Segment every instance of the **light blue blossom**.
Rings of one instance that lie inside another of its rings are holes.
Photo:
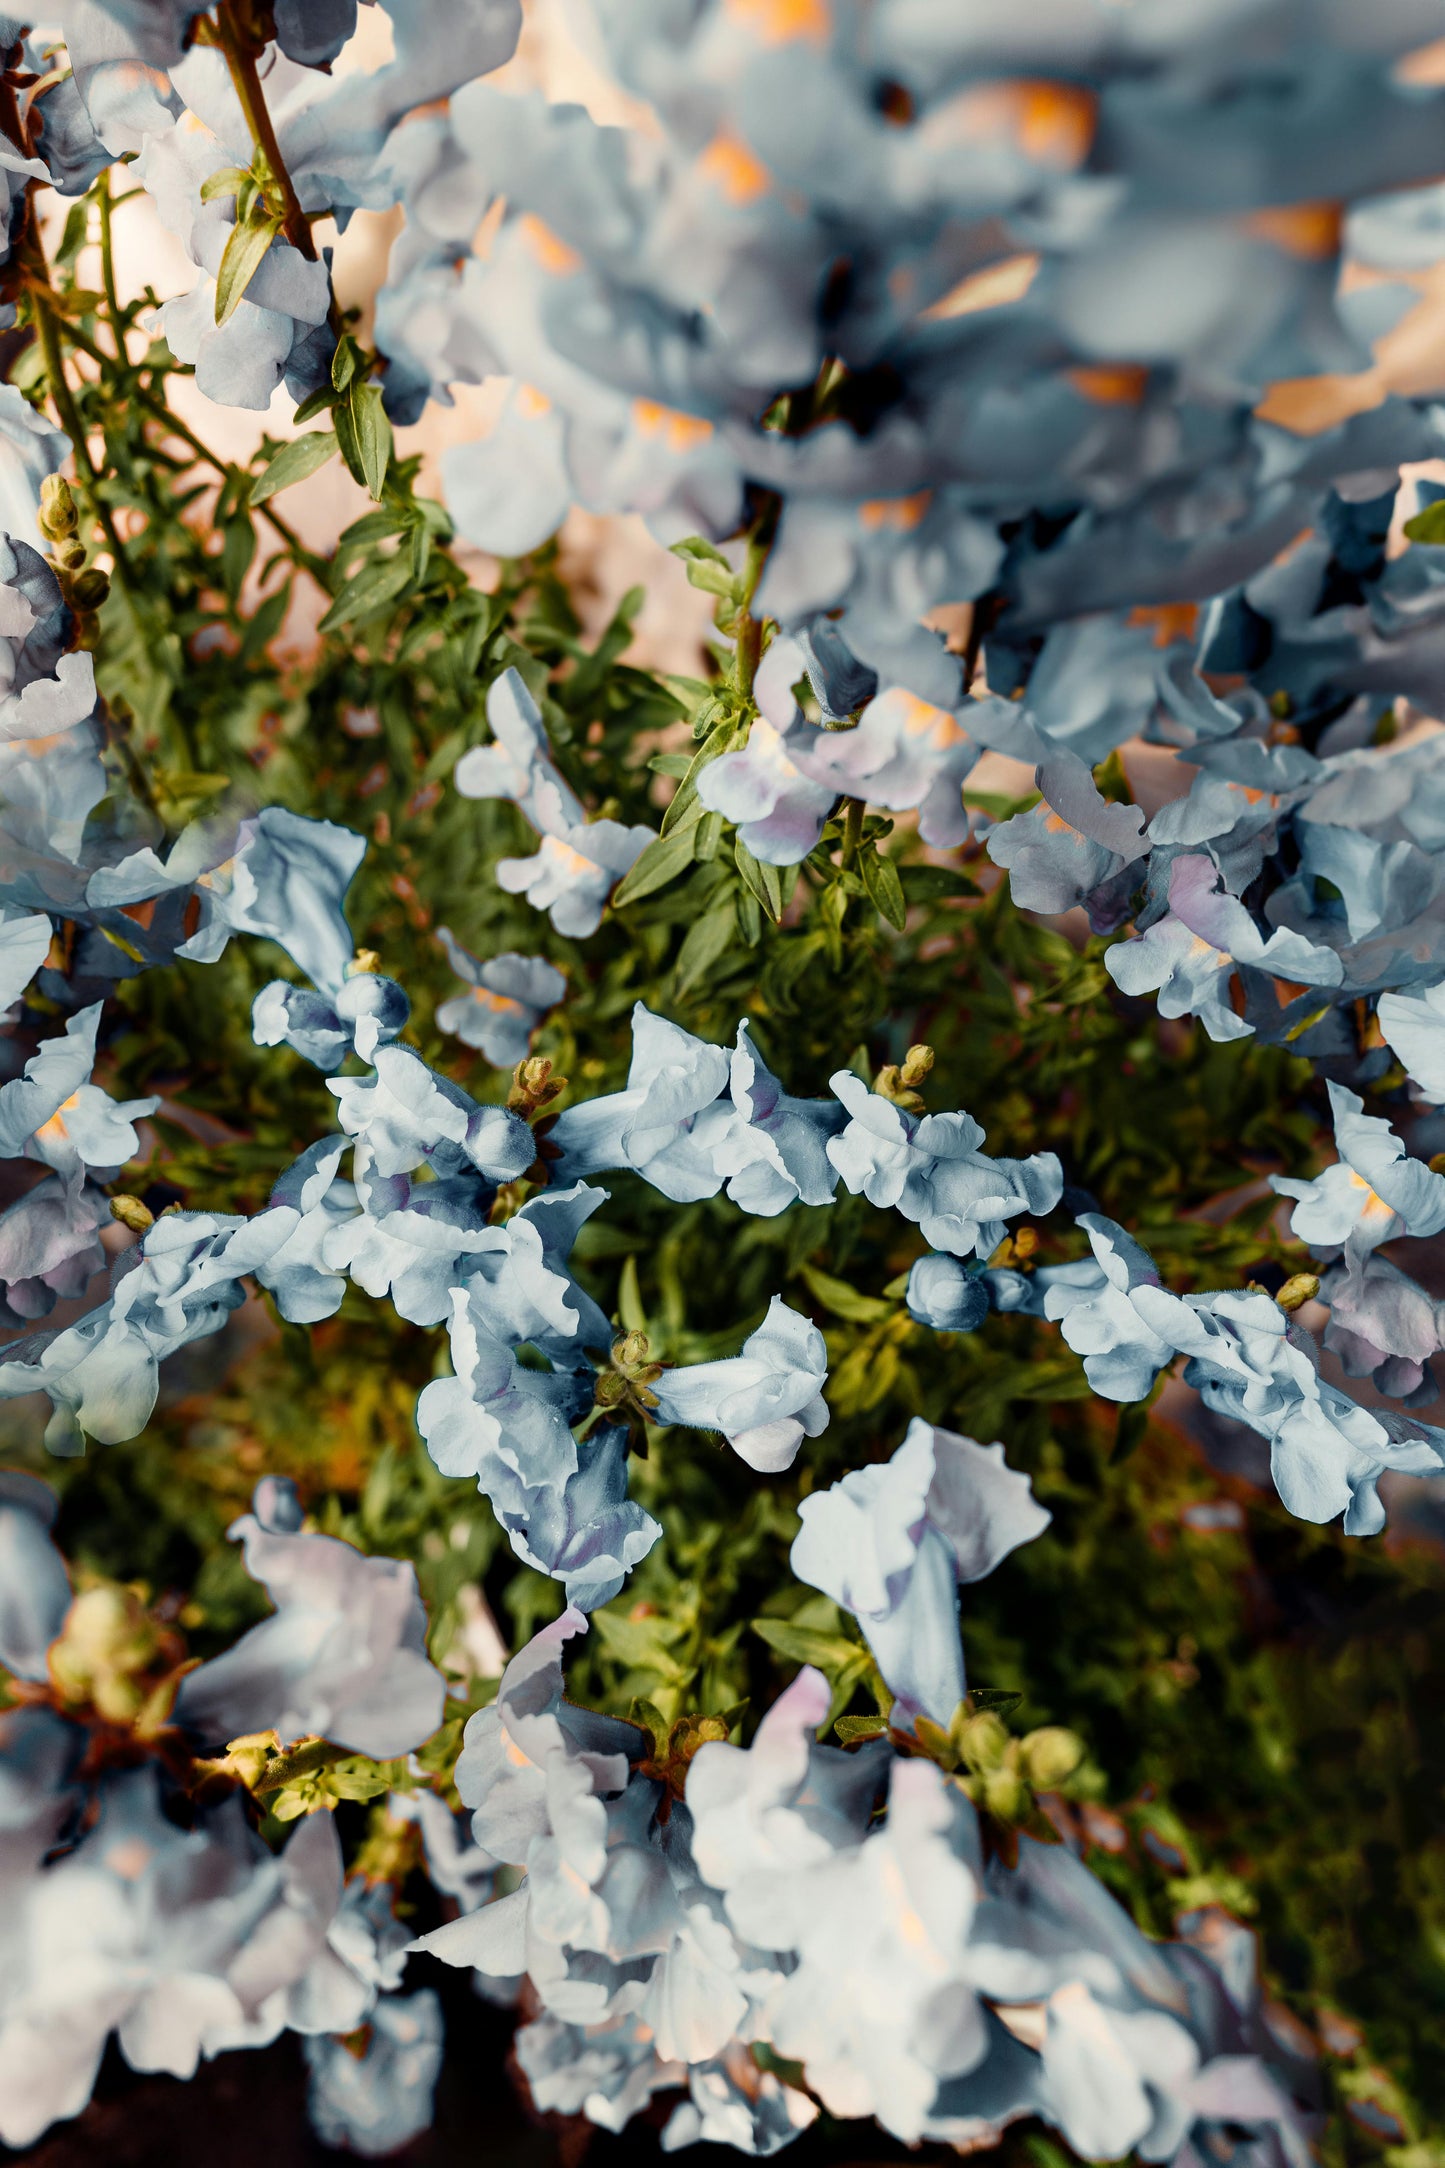
[[[341,1127],[363,1147],[369,1168],[384,1177],[410,1173],[425,1164],[439,1178],[471,1168],[495,1183],[521,1177],[536,1157],[536,1144],[526,1122],[503,1107],[476,1104],[460,1086],[431,1070],[408,1048],[392,1046],[377,1049],[371,1077],[330,1081],[327,1088],[336,1096]]]
[[[1426,1099],[1434,1103],[1445,1102],[1445,981],[1412,994],[1386,992],[1378,1003],[1378,1017],[1382,1034]]]
[[[438,1028],[459,1037],[464,1044],[477,1048],[497,1067],[510,1069],[526,1058],[531,1038],[548,1010],[561,1001],[567,987],[563,974],[546,961],[506,951],[482,961],[463,948],[444,926],[437,932],[453,970],[467,983],[470,990],[440,1003],[435,1011]]]
[[[576,1468],[562,1484],[542,1488],[529,1505],[525,1522],[505,1523],[513,1551],[529,1565],[563,1583],[568,1604],[585,1613],[613,1601],[633,1567],[646,1557],[663,1533],[660,1523],[628,1497],[628,1444],[626,1430],[603,1424],[576,1446]]]
[[[365,1061],[371,1061],[378,1046],[396,1039],[411,1014],[409,999],[394,979],[371,972],[353,972],[331,996],[274,980],[256,996],[252,1010],[253,1039],[261,1047],[287,1043],[325,1073],[333,1073],[353,1050]]]
[[[51,1487],[19,1471],[0,1471],[0,1667],[25,1680],[43,1680],[47,1675],[47,1651],[60,1632],[72,1597],[66,1566],[49,1535],[59,1504]]]
[[[153,1763],[107,1776],[99,1787],[98,1814],[77,1845],[30,1874],[7,1900],[5,1980],[0,1990],[0,2134],[8,2144],[27,2145],[56,2119],[77,2114],[88,2101],[110,2032],[130,2067],[189,2079],[201,2059],[235,2047],[266,2045],[288,2026],[303,2032],[350,2031],[363,2020],[377,1995],[370,1940],[359,1918],[343,1922],[342,1859],[332,1816],[304,1819],[278,1857],[249,1828],[238,1794],[198,1811],[185,1829],[166,1814],[162,1774]]]
[[[1430,1475],[1445,1467],[1445,1434],[1386,1408],[1365,1409],[1320,1374],[1312,1340],[1266,1294],[1228,1292],[1179,1298],[1163,1288],[1135,1285],[1128,1298],[1157,1337],[1189,1359],[1183,1376],[1211,1409],[1244,1422],[1269,1442],[1274,1483],[1286,1508],[1301,1519],[1324,1523],[1343,1513],[1346,1534],[1372,1534],[1385,1524],[1377,1481],[1388,1470]]]
[[[963,1265],[956,1257],[931,1251],[915,1261],[909,1272],[906,1293],[907,1308],[914,1318],[940,1332],[967,1332],[976,1329],[988,1314],[990,1305],[987,1285],[983,1278]]]
[[[827,1377],[827,1353],[821,1331],[775,1295],[764,1322],[748,1337],[739,1356],[665,1370],[654,1386],[657,1420],[720,1431],[741,1459],[760,1473],[777,1474],[791,1467],[804,1436],[816,1437],[827,1427],[828,1411],[821,1392]]]
[[[433,1989],[421,1989],[411,1995],[382,1995],[370,2013],[364,2051],[358,2056],[345,2039],[316,2035],[304,2043],[310,2079],[306,2109],[312,2126],[323,2145],[351,2151],[365,2158],[386,2158],[431,2126],[435,2088],[442,2064],[444,2031],[440,2001]]]
[[[277,1607],[275,1616],[250,1630],[233,1648],[186,1676],[176,1701],[176,1719],[206,1744],[220,1744],[246,1733],[275,1729],[285,1741],[313,1733],[379,1760],[403,1754],[427,1740],[441,1720],[445,1683],[426,1657],[426,1616],[409,1562],[366,1556],[334,1538],[303,1532],[301,1508],[293,1483],[269,1477],[257,1486],[252,1512],[231,1525],[230,1536],[243,1542],[247,1572],[264,1584]]]
[[[1445,1345],[1445,1304],[1436,1301],[1417,1282],[1377,1252],[1358,1256],[1347,1250],[1323,1275],[1319,1299],[1329,1305],[1330,1316],[1321,1337],[1324,1347],[1339,1358],[1348,1377],[1370,1375],[1378,1392],[1409,1407],[1428,1404],[1438,1397],[1438,1388],[1428,1364]]]
[[[728,1089],[736,1117],[713,1143],[713,1162],[731,1200],[745,1212],[772,1217],[796,1200],[813,1206],[832,1202],[838,1177],[827,1155],[827,1140],[843,1126],[845,1112],[833,1102],[789,1096],[768,1069],[752,1040],[749,1019],[741,1020],[729,1062]]]
[[[535,908],[548,911],[558,932],[583,938],[597,929],[610,890],[652,839],[652,830],[606,820],[588,821],[581,803],[554,764],[540,711],[517,670],[509,669],[490,687],[487,711],[496,742],[465,753],[454,771],[454,783],[463,796],[512,799],[542,837],[538,850],[531,858],[499,860],[495,878],[508,893],[523,893]]]
[[[793,1572],[856,1616],[905,1720],[921,1713],[946,1726],[965,1693],[965,1671],[958,1624],[958,1584],[984,1578],[1014,1549],[1042,1533],[1051,1516],[1033,1500],[1030,1479],[1006,1466],[1001,1444],[986,1446],[914,1418],[904,1441],[889,1461],[854,1471],[825,1491],[811,1493],[799,1506],[803,1526],[790,1554]]]
[[[0,533],[9,539],[12,550],[26,547],[38,551],[43,545],[38,522],[41,485],[49,474],[58,472],[70,452],[69,439],[12,384],[0,385]]]
[[[1035,773],[1042,804],[991,829],[988,840],[989,857],[1009,871],[1013,901],[1021,908],[1051,913],[1064,912],[1082,902],[1146,853],[1148,846],[1143,837],[1144,812],[1136,806],[1111,804],[1103,799],[1086,764],[1073,753],[1061,748],[1040,765]]]
[[[1040,1214],[1053,1210],[1062,1193],[1062,1171],[1055,1154],[1035,1154],[1025,1161],[989,1159],[980,1149],[985,1133],[966,1112],[915,1116],[873,1092],[851,1071],[842,1070],[829,1080],[850,1118],[846,1129],[828,1142],[826,1152],[852,1194],[863,1193],[875,1206],[894,1207],[918,1224],[932,1247],[955,1255],[987,1257],[1004,1240],[1006,1219],[1024,1211]]]
[[[103,1089],[90,1083],[102,1006],[98,1002],[68,1018],[64,1034],[43,1041],[36,1055],[27,1062],[23,1076],[0,1087],[0,1156],[24,1156],[49,1166],[77,1192],[86,1170],[95,1170],[100,1180],[109,1181],[140,1148],[134,1121],[154,1113],[160,1101],[155,1096],[123,1102],[114,1101]]]
[[[798,763],[795,746],[761,713],[752,724],[746,746],[710,761],[697,776],[697,797],[704,807],[737,824],[740,841],[753,856],[768,864],[788,866],[800,863],[816,845],[839,796],[834,786],[814,781]],[[810,737],[819,735],[804,723],[800,729]]]
[[[1310,1181],[1272,1175],[1270,1184],[1279,1194],[1297,1199],[1290,1221],[1294,1237],[1320,1251],[1343,1247],[1356,1258],[1398,1235],[1429,1236],[1445,1228],[1445,1178],[1411,1156],[1386,1119],[1365,1115],[1359,1096],[1330,1079],[1328,1088],[1339,1160]]]
[[[557,1119],[548,1139],[558,1153],[557,1175],[564,1180],[617,1167],[630,1167],[676,1203],[715,1195],[723,1180],[714,1160],[714,1146],[728,1126],[731,1108],[717,1104],[729,1081],[728,1055],[636,1003],[632,1014],[633,1052],[626,1091],[569,1106]]]
[[[1065,1343],[1083,1357],[1085,1374],[1097,1394],[1126,1404],[1146,1399],[1160,1370],[1173,1358],[1173,1348],[1148,1327],[1128,1297],[1136,1287],[1159,1287],[1159,1273],[1147,1251],[1114,1222],[1097,1213],[1083,1213],[1076,1222],[1088,1236],[1097,1272],[1091,1285],[1082,1270],[1074,1280],[1054,1279],[1043,1292],[1043,1316],[1059,1323]]]
[[[1233,1010],[1228,985],[1237,968],[1255,970],[1320,988],[1338,987],[1344,972],[1338,955],[1282,928],[1264,936],[1242,903],[1220,888],[1217,867],[1207,854],[1186,854],[1175,858],[1169,870],[1168,913],[1134,940],[1113,945],[1105,954],[1105,966],[1125,994],[1158,991],[1160,1014],[1168,1018],[1189,1014],[1199,1017],[1210,1037],[1219,1041],[1251,1035],[1256,1026]]]

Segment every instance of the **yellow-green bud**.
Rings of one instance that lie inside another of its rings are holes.
[[[62,476],[52,474],[46,477],[41,486],[39,524],[46,537],[54,541],[61,541],[76,534],[79,522],[78,513],[70,486]]]
[[[85,546],[77,539],[72,538],[59,543],[54,553],[57,561],[66,571],[76,572],[84,565],[86,556]]]
[[[1031,1786],[1038,1791],[1054,1790],[1072,1775],[1083,1759],[1083,1744],[1073,1733],[1061,1727],[1044,1727],[1027,1735],[1022,1742],[1022,1757],[1024,1772]]]
[[[1318,1274],[1303,1272],[1290,1277],[1278,1291],[1275,1297],[1277,1305],[1287,1313],[1293,1313],[1318,1295],[1321,1283]]]
[[[899,1071],[900,1079],[904,1087],[915,1088],[922,1083],[934,1065],[935,1057],[933,1049],[925,1043],[918,1043],[909,1048]]]
[[[981,1774],[1001,1768],[1010,1742],[1010,1735],[1000,1718],[992,1711],[984,1711],[968,1719],[960,1729],[958,1739],[959,1749],[966,1766],[975,1773]]]
[[[154,1224],[154,1216],[141,1200],[131,1195],[121,1195],[110,1199],[110,1210],[114,1219],[135,1233],[142,1235]]]
[[[360,947],[346,967],[345,974],[347,978],[357,976],[374,974],[378,971],[381,959],[378,950]]]
[[[1001,1821],[1016,1822],[1027,1816],[1030,1805],[1028,1788],[1018,1770],[1009,1765],[985,1773],[982,1784],[982,1803],[988,1812]]]

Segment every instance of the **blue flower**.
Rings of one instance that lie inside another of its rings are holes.
[[[60,1632],[72,1597],[66,1566],[50,1536],[59,1502],[48,1485],[17,1471],[0,1471],[0,1667],[22,1679],[38,1681],[47,1678],[47,1651]]]
[[[243,1541],[247,1571],[264,1584],[277,1607],[274,1617],[251,1629],[233,1648],[186,1676],[176,1703],[176,1719],[206,1743],[223,1743],[241,1735],[274,1728],[285,1741],[313,1733],[379,1760],[401,1755],[428,1739],[441,1720],[446,1685],[426,1656],[426,1615],[409,1562],[369,1557],[330,1537],[304,1533],[296,1488],[287,1480],[267,1477],[257,1488],[251,1513],[231,1525],[230,1536]]]
[[[628,1447],[626,1430],[602,1425],[576,1446],[576,1468],[561,1485],[544,1488],[529,1505],[525,1521],[506,1524],[513,1551],[529,1565],[563,1583],[568,1604],[585,1613],[613,1601],[633,1567],[646,1557],[663,1533],[660,1523],[628,1498]]]
[[[975,1330],[988,1314],[990,1305],[987,1285],[981,1276],[965,1267],[957,1258],[932,1251],[916,1261],[910,1269],[905,1298],[910,1315],[939,1332],[967,1332]]]
[[[658,1421],[719,1430],[742,1459],[757,1471],[776,1475],[791,1466],[804,1436],[816,1437],[826,1429],[829,1414],[821,1393],[827,1377],[827,1353],[821,1331],[775,1295],[764,1322],[748,1337],[739,1356],[665,1370],[654,1386]]]
[[[1279,1194],[1297,1199],[1290,1221],[1295,1238],[1320,1251],[1343,1247],[1356,1259],[1398,1235],[1429,1236],[1445,1228],[1445,1178],[1411,1157],[1387,1120],[1364,1115],[1362,1099],[1331,1079],[1328,1088],[1339,1160],[1310,1182],[1272,1175],[1270,1184]]]
[[[986,1447],[915,1418],[892,1460],[854,1471],[827,1490],[806,1496],[799,1508],[803,1526],[790,1555],[796,1577],[822,1590],[857,1618],[906,1720],[921,1712],[946,1726],[965,1693],[965,1672],[958,1625],[958,1583],[985,1578],[1013,1549],[1042,1533],[1051,1516],[1033,1500],[1030,1479],[1007,1467],[1000,1444]]]
[[[479,1049],[494,1066],[511,1069],[526,1057],[531,1039],[547,1011],[560,1002],[567,987],[563,974],[544,960],[506,951],[482,961],[463,948],[444,926],[437,934],[455,973],[469,984],[470,992],[448,998],[435,1010],[438,1029],[458,1036],[466,1045]]]
[[[444,2028],[440,2001],[433,1989],[422,1989],[408,1996],[392,1994],[381,1997],[370,2013],[365,2048],[358,2057],[348,2040],[325,2036],[308,2038],[304,2047],[310,2078],[306,2107],[313,2130],[324,2145],[349,2150],[369,2159],[390,2156],[431,2126],[436,2082],[442,2064]]]
[[[1325,1272],[1318,1298],[1329,1305],[1331,1315],[1322,1335],[1323,1346],[1339,1358],[1348,1377],[1370,1375],[1378,1392],[1409,1407],[1428,1404],[1438,1397],[1438,1387],[1428,1364],[1445,1345],[1445,1308],[1405,1273],[1379,1254],[1352,1255],[1348,1250]]]
[[[991,829],[988,840],[989,857],[1009,871],[1012,897],[1020,908],[1060,914],[1080,903],[1144,855],[1148,847],[1142,835],[1144,816],[1139,807],[1106,803],[1084,762],[1063,748],[1037,767],[1036,781],[1043,803]]]
[[[1083,1213],[1076,1222],[1087,1234],[1094,1257],[1094,1275],[1077,1268],[1063,1268],[1077,1277],[1055,1277],[1043,1292],[1043,1316],[1059,1323],[1065,1343],[1083,1357],[1085,1374],[1095,1392],[1113,1401],[1131,1403],[1146,1399],[1160,1370],[1173,1358],[1174,1349],[1147,1325],[1129,1298],[1134,1288],[1160,1286],[1158,1271],[1148,1253],[1114,1221],[1095,1213]]]
[[[337,1097],[339,1122],[365,1152],[367,1166],[383,1177],[406,1174],[426,1165],[438,1178],[472,1169],[498,1184],[521,1176],[536,1157],[536,1144],[526,1122],[503,1107],[476,1104],[457,1084],[429,1069],[410,1049],[390,1045],[377,1049],[370,1078],[331,1080],[327,1088]]]
[[[558,932],[583,938],[597,929],[610,890],[652,839],[652,831],[641,827],[626,828],[611,820],[587,821],[584,808],[554,764],[540,712],[518,671],[509,668],[491,687],[486,708],[496,742],[464,753],[454,772],[454,783],[463,796],[512,799],[543,838],[532,858],[499,860],[495,875],[508,893],[524,893],[535,908],[547,910]]]
[[[875,1205],[896,1208],[918,1224],[932,1247],[957,1255],[986,1257],[1004,1240],[1006,1219],[1024,1211],[1040,1214],[1053,1210],[1062,1193],[1062,1171],[1055,1154],[1037,1154],[1024,1161],[990,1159],[980,1151],[985,1132],[965,1112],[915,1116],[875,1093],[846,1069],[830,1078],[831,1087],[850,1115],[846,1129],[827,1143],[828,1156],[853,1194],[863,1193]]]
[[[557,1119],[548,1139],[558,1152],[557,1174],[564,1179],[618,1167],[631,1167],[672,1200],[685,1203],[716,1194],[722,1182],[712,1148],[727,1126],[732,1109],[717,1104],[729,1080],[728,1054],[652,1013],[638,1001],[632,1013],[633,1053],[626,1091],[568,1107]]]
[[[1388,992],[1380,996],[1378,1015],[1381,1032],[1425,1097],[1433,1103],[1445,1102],[1445,981],[1412,994]]]

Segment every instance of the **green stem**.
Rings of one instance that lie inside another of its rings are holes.
[[[170,431],[190,448],[197,458],[225,477],[230,471],[225,462],[209,449],[196,433],[192,430],[153,393],[138,388],[136,395],[140,403]],[[297,563],[315,579],[329,598],[330,592],[317,557],[307,550],[295,530],[266,502],[258,510],[291,551]]]
[[[48,282],[44,288],[32,282],[31,299],[51,397],[64,427],[71,440],[78,468],[83,471],[85,490],[111,553],[117,582],[134,606],[135,580],[110,509],[99,492],[100,475],[91,454],[84,428],[64,371],[59,320],[50,302]]]
[[[122,315],[115,278],[112,227],[112,205],[109,169],[101,175],[98,193],[102,267],[102,281],[119,361],[128,365],[129,358],[122,325]]]
[[[857,859],[861,845],[866,806],[865,801],[855,797],[846,799],[846,812],[842,848],[842,866],[846,869],[852,867]]]
[[[782,501],[775,495],[768,492],[762,500],[749,535],[744,570],[743,591],[739,606],[735,648],[734,679],[736,690],[746,700],[750,700],[763,645],[764,621],[753,616],[752,607],[776,533]]]

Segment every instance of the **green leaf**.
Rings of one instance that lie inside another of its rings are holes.
[[[612,895],[612,908],[617,909],[653,893],[669,883],[694,863],[695,828],[686,827],[680,833],[658,837],[646,847]]]
[[[692,761],[688,755],[683,753],[664,753],[653,756],[647,763],[649,770],[671,778],[681,778],[685,776],[692,765]]]
[[[863,856],[861,866],[865,887],[881,917],[901,932],[906,924],[906,904],[904,891],[897,869],[892,860],[874,849]]]
[[[1021,1691],[1000,1689],[972,1688],[968,1697],[976,1712],[989,1711],[1002,1714],[1020,1704],[1024,1698]]]
[[[410,585],[411,569],[408,556],[401,551],[388,558],[373,560],[345,584],[320,624],[319,631],[330,632],[345,624],[359,621],[385,607]]]
[[[799,1267],[800,1274],[818,1301],[833,1314],[849,1321],[863,1323],[879,1322],[893,1315],[895,1306],[887,1301],[859,1293],[847,1284],[807,1262]]]
[[[676,967],[676,989],[681,993],[705,977],[712,966],[727,950],[733,941],[737,920],[735,893],[730,890],[723,893],[691,927],[680,950]]]
[[[926,865],[909,865],[900,869],[902,891],[909,904],[921,904],[947,897],[976,896],[981,893],[979,886],[969,877],[949,868]]]
[[[247,168],[237,165],[230,165],[215,171],[204,180],[200,189],[201,202],[209,202],[226,197],[237,197],[245,185],[253,177]]]
[[[866,1666],[871,1660],[868,1650],[843,1637],[769,1618],[757,1618],[752,1621],[753,1631],[785,1658],[803,1665],[811,1665],[830,1677],[844,1670]]]
[[[697,804],[697,779],[703,768],[744,740],[744,735],[732,714],[726,714],[712,728],[687,763],[678,789],[665,811],[660,826],[660,834],[667,835],[685,824],[684,816],[690,815]]]
[[[327,384],[320,387],[300,403],[295,410],[292,420],[298,425],[303,424],[321,413],[330,411],[336,397],[331,386]]]
[[[356,463],[351,469],[375,502],[380,502],[393,444],[392,426],[385,413],[381,387],[362,383],[357,378],[348,388],[348,405]]]
[[[69,269],[85,245],[88,236],[89,204],[85,199],[72,206],[67,216],[60,245],[53,258],[57,265]]]
[[[282,220],[274,214],[263,209],[259,218],[253,216],[234,226],[227,241],[217,276],[215,322],[219,327],[229,321],[274,240],[281,230]]]
[[[331,371],[331,379],[334,390],[338,393],[344,392],[357,374],[361,365],[361,356],[356,341],[349,335],[343,335],[334,352]]]
[[[839,1716],[834,1725],[835,1733],[845,1746],[859,1740],[871,1738],[885,1734],[888,1729],[888,1719],[881,1715]]]
[[[309,477],[335,456],[338,449],[337,434],[332,428],[308,433],[283,446],[251,485],[249,499],[251,506],[258,506],[282,490]]]
[[[755,858],[739,838],[734,845],[734,855],[739,875],[775,925],[780,922],[784,905],[781,875],[779,869]]]
[[[1115,1441],[1109,1457],[1111,1465],[1117,1465],[1130,1458],[1142,1442],[1148,1429],[1150,1400],[1121,1405],[1116,1424]]]
[[[1439,499],[1425,507],[1406,522],[1403,530],[1408,540],[1427,545],[1445,545],[1445,499]]]
[[[712,545],[695,536],[670,546],[673,553],[684,562],[688,580],[694,587],[736,603],[740,595],[740,582],[726,558]]]
[[[280,629],[291,601],[294,583],[288,579],[260,602],[246,626],[242,641],[240,660],[247,665],[259,658]]]

